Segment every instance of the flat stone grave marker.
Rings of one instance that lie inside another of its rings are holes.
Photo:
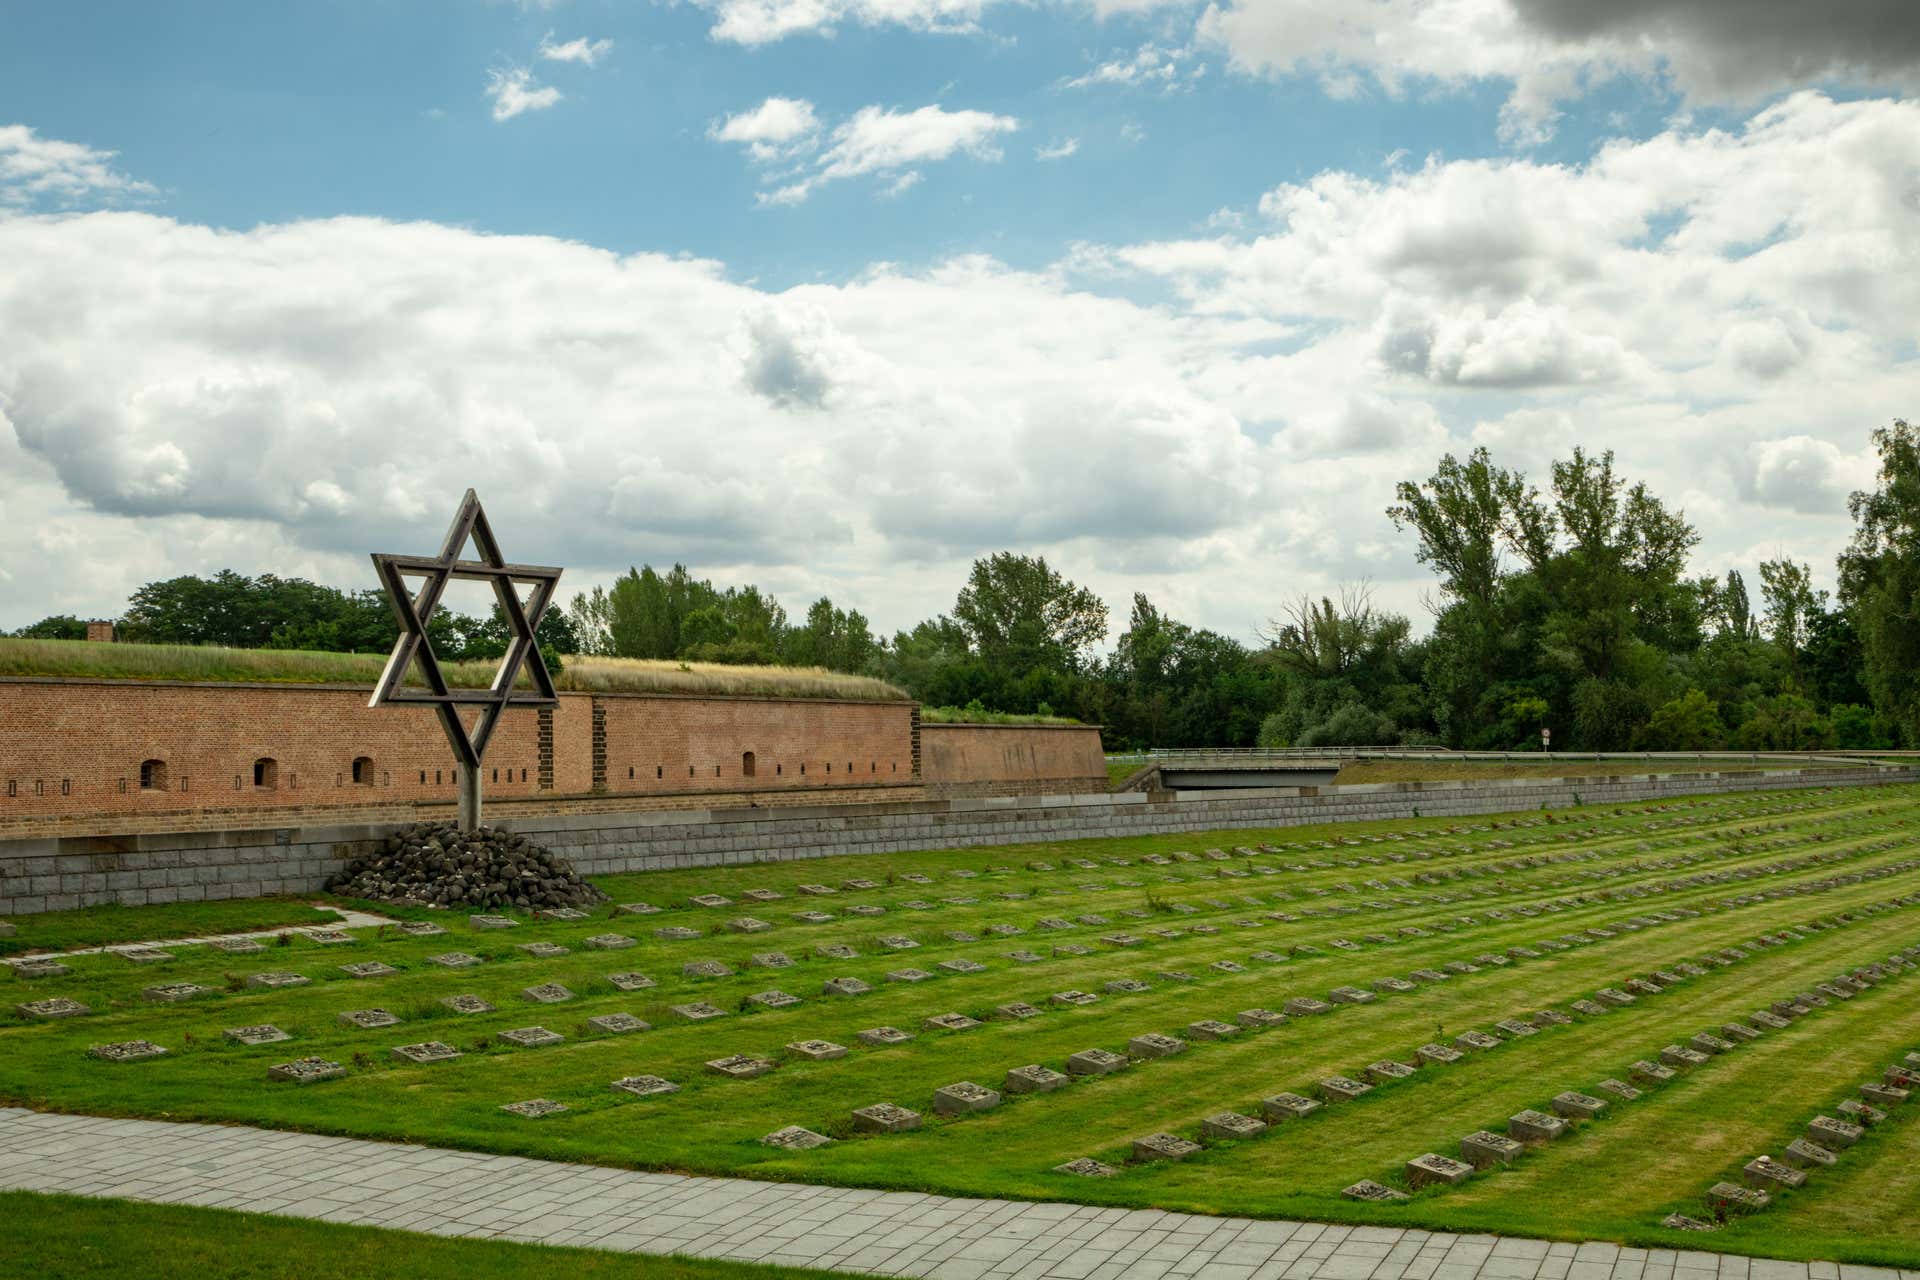
[[[1565,1134],[1569,1128],[1565,1119],[1532,1109],[1526,1109],[1509,1118],[1509,1135],[1516,1140],[1527,1143],[1551,1141]]]
[[[649,915],[658,913],[663,909],[655,905],[644,902],[633,902],[618,905],[617,909],[618,913],[630,915]]]
[[[1103,1049],[1095,1048],[1080,1051],[1070,1056],[1067,1061],[1067,1070],[1070,1075],[1085,1076],[1112,1074],[1130,1065],[1127,1056]]]
[[[469,953],[456,951],[428,957],[428,962],[444,968],[455,969],[469,967],[483,963],[482,958]]]
[[[766,1135],[761,1139],[762,1144],[784,1150],[795,1151],[809,1150],[832,1143],[833,1139],[798,1125],[790,1125]]]
[[[216,949],[227,954],[249,954],[265,950],[264,944],[253,938],[228,938],[214,940],[211,945]],[[438,925],[432,928],[439,929]]]
[[[1550,1104],[1555,1114],[1567,1118],[1592,1118],[1604,1113],[1609,1104],[1603,1099],[1575,1091],[1567,1091],[1555,1096]]]
[[[1213,1041],[1229,1038],[1239,1033],[1240,1028],[1230,1023],[1214,1019],[1204,1019],[1188,1024],[1186,1029],[1189,1036],[1196,1040]]]
[[[1805,1171],[1763,1154],[1749,1161],[1743,1168],[1743,1177],[1749,1186],[1759,1188],[1774,1186],[1797,1188],[1805,1185],[1808,1176]]]
[[[1201,1128],[1203,1136],[1217,1140],[1242,1140],[1258,1136],[1268,1128],[1268,1123],[1259,1119],[1235,1112],[1223,1112],[1204,1118]]]
[[[131,1041],[92,1045],[88,1051],[91,1056],[105,1061],[120,1062],[137,1061],[162,1056],[167,1053],[166,1049],[148,1040],[131,1040]]]
[[[886,915],[886,908],[873,904],[856,904],[846,908],[846,914],[857,917],[870,918]]]
[[[1537,1034],[1537,1029],[1529,1022],[1511,1018],[1501,1020],[1492,1025],[1507,1038],[1520,1038]]]
[[[1284,1002],[1283,1009],[1288,1015],[1295,1016],[1324,1014],[1332,1011],[1332,1005],[1312,997],[1293,997]]]
[[[1372,984],[1375,990],[1384,993],[1404,993],[1413,991],[1417,989],[1415,984],[1405,979],[1391,976],[1377,980]]]
[[[1644,1084],[1654,1084],[1663,1083],[1675,1077],[1674,1069],[1661,1063],[1657,1063],[1647,1060],[1638,1060],[1630,1068],[1630,1074],[1632,1078]]]
[[[1430,1152],[1406,1161],[1405,1172],[1410,1186],[1417,1189],[1430,1185],[1456,1185],[1469,1179],[1475,1169],[1472,1165],[1453,1158]]]
[[[1458,975],[1470,974],[1479,972],[1479,966],[1463,961],[1450,961],[1443,966],[1448,973]]]
[[[1150,985],[1137,979],[1127,978],[1110,980],[1103,985],[1103,990],[1112,993],[1128,994],[1145,992],[1151,990]]]
[[[498,1032],[496,1038],[502,1042],[522,1048],[542,1047],[563,1042],[564,1037],[543,1027],[532,1026]]]
[[[1274,1011],[1262,1008],[1255,1008],[1242,1011],[1236,1015],[1236,1020],[1242,1026],[1252,1028],[1268,1028],[1283,1025],[1287,1019],[1285,1015]]]
[[[1049,998],[1051,1003],[1063,1006],[1078,1006],[1089,1005],[1096,1002],[1099,998],[1096,994],[1075,990],[1054,993]]]
[[[65,976],[71,972],[69,967],[56,961],[48,960],[20,960],[8,962],[9,966],[16,977],[23,979],[36,979]]]
[[[1263,963],[1276,964],[1287,962],[1288,957],[1279,953],[1269,950],[1260,950],[1250,954],[1250,958]]]
[[[940,1029],[958,1031],[974,1028],[983,1025],[977,1020],[956,1012],[950,1012],[923,1018],[922,1026],[928,1029]]]
[[[337,1015],[337,1022],[343,1025],[361,1029],[377,1029],[399,1024],[402,1020],[387,1010],[380,1008],[344,1011]]]
[[[636,972],[621,972],[607,975],[607,981],[617,989],[624,992],[630,992],[653,988],[657,983],[647,975]]]
[[[694,905],[711,908],[717,908],[732,905],[731,899],[719,894],[706,893],[692,896],[689,900]]]
[[[914,1039],[913,1034],[898,1028],[889,1026],[883,1026],[864,1030],[858,1033],[858,1038],[865,1044],[875,1047],[883,1047],[901,1044]]]
[[[185,982],[158,984],[144,988],[142,994],[146,1000],[162,1003],[175,1003],[192,999],[211,992],[212,988],[197,984]]]
[[[721,961],[708,959],[688,962],[683,965],[683,976],[691,978],[716,978],[733,976],[735,970]]]
[[[968,906],[978,904],[979,898],[967,895],[943,897],[946,903],[957,906]]]
[[[469,927],[480,930],[492,930],[513,928],[518,927],[519,922],[507,916],[496,914],[476,914],[469,917]]]
[[[1790,1020],[1770,1011],[1760,1010],[1749,1015],[1749,1021],[1761,1027],[1769,1029],[1783,1029],[1791,1025]]]
[[[1001,1100],[1001,1093],[972,1082],[959,1082],[936,1090],[933,1099],[933,1108],[937,1113],[945,1115],[961,1115],[989,1110],[998,1106]]]
[[[526,1118],[538,1119],[568,1111],[567,1105],[548,1099],[531,1099],[502,1105],[501,1110]]]
[[[362,979],[389,976],[400,972],[397,968],[379,961],[363,961],[339,966],[340,971],[353,978]]]
[[[1056,945],[1053,949],[1055,955],[1085,956],[1091,953],[1091,948],[1083,944],[1073,943],[1064,943]]]
[[[429,1041],[415,1044],[399,1046],[391,1050],[391,1056],[418,1065],[449,1061],[463,1055],[445,1042]]]
[[[997,1006],[996,1011],[1002,1017],[1018,1019],[1024,1019],[1038,1016],[1041,1011],[1027,1002],[1015,1001]]]
[[[748,900],[761,903],[780,900],[784,898],[784,894],[774,890],[762,888],[746,889],[741,896]]]
[[[1055,931],[1068,930],[1075,927],[1072,922],[1057,916],[1051,916],[1040,919],[1035,926],[1044,931]]]
[[[795,1006],[802,1002],[799,997],[776,989],[755,993],[747,997],[748,1002],[768,1009],[780,1009]]]
[[[617,1012],[588,1018],[588,1025],[599,1031],[615,1034],[623,1034],[650,1030],[650,1024],[634,1015],[624,1012]]]
[[[1157,1133],[1133,1140],[1131,1147],[1132,1158],[1137,1161],[1166,1160],[1180,1161],[1202,1150],[1198,1143],[1169,1133]]]
[[[827,980],[823,985],[823,994],[831,996],[838,995],[853,996],[867,993],[872,990],[871,986],[863,980],[853,977],[838,977]]]
[[[1602,989],[1595,993],[1595,999],[1603,1004],[1616,1007],[1622,1007],[1633,1004],[1636,998],[1625,991],[1610,987]]]
[[[1002,1087],[1004,1092],[1012,1094],[1026,1094],[1051,1092],[1068,1084],[1070,1079],[1067,1075],[1038,1064],[1030,1064],[1007,1070]]]
[[[1420,1046],[1415,1053],[1425,1063],[1451,1064],[1459,1061],[1465,1056],[1461,1051],[1453,1047],[1437,1043],[1430,1043]]]
[[[1660,1061],[1674,1067],[1702,1065],[1709,1060],[1708,1055],[1697,1050],[1677,1045],[1670,1045],[1660,1050]]]
[[[835,918],[831,913],[817,910],[807,910],[793,913],[795,919],[803,923],[819,924],[829,922]]]
[[[623,949],[637,945],[637,940],[631,936],[610,932],[591,936],[585,939],[582,944],[588,950],[606,951]]]
[[[657,1075],[642,1074],[620,1078],[609,1083],[613,1090],[628,1093],[637,1097],[651,1097],[679,1092],[680,1086]]]
[[[972,974],[986,971],[987,966],[975,960],[960,958],[940,962],[937,967],[946,972],[956,974]]]
[[[1229,960],[1220,960],[1211,963],[1207,968],[1219,972],[1235,974],[1246,972],[1245,967],[1237,962]]]
[[[726,922],[725,927],[731,932],[748,934],[772,930],[773,926],[767,921],[753,917],[739,917]]]
[[[235,1043],[247,1046],[254,1046],[287,1040],[291,1038],[288,1032],[270,1024],[255,1024],[246,1026],[224,1029],[223,1034],[226,1039]]]
[[[711,1072],[734,1079],[750,1079],[772,1072],[776,1064],[771,1060],[747,1054],[735,1054],[722,1058],[708,1061],[704,1064]]]
[[[1022,949],[1004,953],[1005,958],[1024,964],[1039,962],[1045,958],[1030,950]]]
[[[1370,1083],[1381,1084],[1410,1077],[1415,1074],[1416,1068],[1410,1065],[1391,1060],[1381,1060],[1370,1064],[1363,1070],[1363,1074]]]
[[[873,880],[865,878],[851,878],[843,881],[843,887],[849,890],[863,891],[876,889],[880,887],[879,883]]]
[[[570,948],[551,942],[534,942],[520,945],[516,948],[528,956],[539,959],[550,959],[570,954]]]
[[[1381,1203],[1406,1201],[1410,1198],[1407,1194],[1371,1180],[1362,1180],[1343,1188],[1341,1195],[1346,1198],[1362,1202]]]
[[[1114,1167],[1088,1157],[1081,1157],[1053,1167],[1053,1171],[1077,1176],[1094,1177],[1109,1177],[1115,1175],[1120,1171]]]
[[[882,1102],[857,1109],[852,1112],[853,1126],[860,1131],[874,1133],[894,1133],[920,1129],[922,1117],[918,1113],[891,1103]]]
[[[789,1051],[803,1058],[814,1061],[822,1061],[838,1059],[846,1056],[848,1051],[845,1046],[822,1039],[809,1039],[789,1043],[786,1047]]]
[[[819,957],[832,959],[847,960],[859,958],[859,952],[851,946],[846,944],[833,944],[817,948],[816,953]]]
[[[726,1016],[728,1012],[707,1002],[693,1002],[670,1006],[672,1012],[690,1021],[703,1021]]]
[[[1484,1032],[1476,1031],[1469,1031],[1455,1037],[1455,1044],[1466,1049],[1479,1050],[1486,1050],[1498,1047],[1502,1042],[1496,1037]]]
[[[790,956],[783,952],[766,952],[764,953],[754,953],[750,958],[750,965],[754,967],[774,969],[782,969],[792,967],[794,962]]]
[[[267,1076],[268,1081],[301,1084],[311,1084],[345,1077],[347,1070],[342,1064],[316,1056],[309,1056],[268,1067]]]
[[[521,996],[531,1002],[545,1004],[559,1003],[573,999],[575,994],[559,983],[546,983],[522,989]]]
[[[1157,1033],[1147,1033],[1130,1039],[1128,1045],[1129,1053],[1136,1058],[1154,1059],[1172,1056],[1184,1051],[1187,1046],[1185,1042],[1175,1037]]]
[[[1642,1096],[1642,1091],[1627,1083],[1610,1077],[1597,1083],[1597,1089],[1623,1101],[1632,1101]]]
[[[1704,1054],[1715,1055],[1730,1051],[1734,1046],[1730,1041],[1711,1033],[1704,1032],[1694,1035],[1688,1042],[1688,1046]]]
[[[1571,1024],[1573,1020],[1567,1015],[1557,1010],[1551,1009],[1545,1009],[1532,1014],[1533,1026],[1540,1027]]]
[[[1448,980],[1450,976],[1444,972],[1431,968],[1422,968],[1411,971],[1410,977],[1422,983],[1434,983]]]
[[[656,929],[653,934],[657,939],[672,941],[683,941],[696,939],[702,936],[699,930],[683,926],[676,925]]]
[[[931,877],[923,873],[917,872],[907,872],[899,875],[899,879],[909,882],[923,885],[932,883]]]
[[[1869,1103],[1882,1107],[1900,1105],[1909,1100],[1910,1091],[1902,1087],[1869,1081],[1858,1085],[1858,1091]]]
[[[1092,927],[1106,926],[1111,923],[1107,916],[1096,914],[1083,914],[1075,918],[1080,924]]]
[[[534,909],[533,916],[534,920],[573,922],[590,918],[589,913],[578,908],[562,906]]]
[[[1570,1007],[1577,1012],[1590,1016],[1596,1016],[1609,1013],[1609,1007],[1593,1000],[1583,998],[1572,1002]]]
[[[1316,1088],[1322,1099],[1329,1102],[1352,1101],[1371,1091],[1373,1086],[1351,1078],[1337,1075],[1319,1081]]]
[[[24,1016],[46,1019],[55,1019],[87,1015],[91,1012],[90,1007],[67,997],[55,997],[46,999],[21,1003],[15,1006],[17,1012]]]
[[[143,947],[123,949],[116,953],[124,959],[134,964],[143,965],[168,962],[176,958],[172,953],[155,948]]]
[[[495,1011],[495,1006],[477,995],[469,994],[462,994],[443,998],[440,1003],[453,1011],[464,1014],[486,1013]]]
[[[1506,1135],[1480,1130],[1461,1139],[1461,1153],[1464,1161],[1480,1169],[1509,1166],[1525,1152],[1524,1144]]]
[[[1785,1162],[1799,1169],[1812,1169],[1830,1166],[1837,1163],[1837,1155],[1829,1149],[1803,1138],[1796,1138],[1786,1146],[1783,1152]]]

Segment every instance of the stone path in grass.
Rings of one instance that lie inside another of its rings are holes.
[[[1160,1276],[1197,1280],[1920,1280],[1919,1272],[1826,1263],[1789,1263],[1690,1251],[1651,1250],[1378,1227],[1354,1227],[1007,1200],[990,1200],[642,1172],[250,1128],[74,1116],[0,1107],[0,1187],[232,1209],[458,1236],[775,1263],[942,1280],[1157,1280]]]
[[[372,913],[316,902],[307,904],[314,909],[333,912],[339,920],[277,927],[261,930],[214,934],[202,936],[118,942],[63,951],[31,951],[18,953],[8,959],[58,960],[66,957],[141,949],[209,945],[215,942],[242,939],[271,939],[283,934],[308,932],[323,928],[361,929],[396,923],[392,919]]]

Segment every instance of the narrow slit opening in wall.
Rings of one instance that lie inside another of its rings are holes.
[[[635,779],[636,775],[636,766],[629,766],[629,780]]]
[[[499,783],[499,769],[495,766],[491,772],[491,781],[495,783]]]
[[[419,773],[419,778],[420,784],[424,785],[426,782],[426,774],[424,770],[420,770]]]
[[[71,794],[71,779],[63,778],[61,784],[61,795],[66,796]]]
[[[663,766],[657,764],[656,769],[656,780],[663,780]]]

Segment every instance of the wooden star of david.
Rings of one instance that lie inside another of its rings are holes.
[[[397,616],[402,630],[368,706],[433,705],[458,762],[476,775],[501,713],[509,706],[555,705],[558,701],[553,682],[536,645],[535,630],[553,599],[562,568],[505,563],[475,491],[467,490],[437,558],[373,553],[373,563]],[[491,685],[485,689],[449,689],[425,629],[448,583],[455,579],[489,581],[511,634],[507,648]],[[402,683],[416,661],[426,688],[408,688]],[[462,708],[475,706],[481,709],[471,729],[461,719]],[[533,691],[514,689],[523,666],[532,678]],[[471,561],[459,557],[470,537],[480,558]],[[410,590],[405,580],[409,576],[425,579],[417,592]],[[523,602],[516,584],[532,584],[531,596]]]

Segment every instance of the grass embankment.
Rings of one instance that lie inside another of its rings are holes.
[[[827,1272],[673,1257],[667,1258],[499,1241],[442,1238],[423,1234],[178,1205],[0,1191],[0,1276],[45,1278],[192,1276],[199,1280],[257,1280],[293,1276],[305,1280],[366,1280],[370,1277],[405,1275],[410,1280],[541,1280],[556,1275],[603,1280],[824,1280]]]
[[[1526,779],[1603,777],[1657,773],[1748,772],[1771,769],[1844,767],[1838,764],[1794,759],[1774,761],[1741,757],[1702,759],[1601,760],[1555,759],[1542,756],[1538,761],[1373,759],[1346,761],[1335,779],[1336,785],[1377,783],[1476,781]]]
[[[1501,1173],[1385,1207],[1340,1198],[1355,1179],[1394,1180],[1402,1163],[1567,1090],[1626,1075],[1630,1062],[1920,939],[1920,908],[1869,911],[1920,884],[1915,871],[1833,882],[1919,856],[1920,787],[1847,792],[1762,794],[1450,824],[1435,820],[894,854],[608,877],[615,901],[649,900],[663,912],[481,932],[454,916],[444,937],[372,936],[334,947],[301,940],[249,957],[181,950],[174,962],[140,968],[112,956],[76,958],[71,977],[10,983],[11,1000],[69,994],[97,1012],[60,1023],[0,1022],[0,1099],[82,1111],[252,1123],[573,1160],[854,1185],[1638,1243],[1920,1266],[1914,1222],[1920,1115],[1897,1121],[1767,1212],[1713,1234],[1680,1236],[1657,1226],[1760,1151],[1779,1152],[1801,1124],[1920,1042],[1920,974],[1894,979],[1693,1070]],[[963,1080],[997,1087],[1007,1069],[1031,1062],[1061,1069],[1070,1054],[1237,1013],[1666,910],[1694,915],[1216,1042],[959,1120],[932,1114],[933,1090]],[[1629,1008],[1545,1030],[1241,1142],[1215,1143],[1183,1164],[1125,1165],[1131,1139],[1161,1130],[1197,1137],[1202,1119],[1390,1057],[1411,1061],[1415,1048],[1694,959],[1708,971]],[[1720,968],[1704,957],[1773,929],[1846,912],[1854,921]],[[348,1078],[308,1088],[267,1084],[265,1067],[307,1053],[349,1064]],[[883,1100],[926,1113],[918,1133],[855,1135],[848,1113]],[[86,1045],[137,1038],[165,1044],[168,1057],[118,1067],[86,1058]],[[456,1045],[465,1057],[427,1068],[394,1062],[391,1047],[433,1038]],[[1266,840],[1279,854],[1154,865],[1144,858]],[[792,1123],[839,1139],[813,1152],[777,1152],[757,1139]],[[248,1049],[224,1042],[221,1028],[263,1021],[293,1033],[290,1042]],[[498,1030],[539,1024],[568,1037],[553,1047],[518,1051],[489,1041]],[[288,969],[314,978],[310,987],[276,993],[234,989],[246,973]],[[704,1064],[740,1052],[776,1060],[771,1075],[731,1081]],[[609,1089],[612,1079],[645,1072],[677,1082],[680,1092],[641,1100]],[[216,990],[179,1006],[146,1004],[142,987],[186,979]],[[340,1026],[337,1013],[377,1005],[404,1019],[379,1032]],[[497,1108],[533,1096],[566,1102],[569,1113],[527,1122]],[[1079,1155],[1124,1165],[1115,1178],[1074,1178],[1051,1169]],[[605,1036],[585,1019],[622,1010],[649,1021],[651,1031]],[[844,1059],[808,1062],[783,1046],[817,1037],[850,1047]],[[452,993],[481,994],[498,1012],[457,1016],[438,1002]],[[522,988],[561,982],[577,997],[559,1006],[529,1004]],[[910,1043],[870,1049],[857,1033],[881,1025],[912,1031]],[[926,1030],[923,1018],[956,1010],[984,1021],[968,1031]],[[821,982],[845,975],[873,984],[862,997],[822,997]],[[756,1011],[745,997],[773,988],[802,997],[794,1008]],[[588,951],[584,939],[613,929],[641,940],[620,952]],[[689,1024],[669,1007],[701,999],[730,1015]],[[480,966],[448,972],[426,958],[455,949],[484,957]],[[402,972],[356,981],[338,966],[374,958]],[[606,974],[646,972],[657,987],[621,995]],[[1048,995],[1071,989],[1100,993],[1098,1004],[1060,1009]],[[691,979],[683,964],[722,959],[735,976]],[[517,949],[530,941],[560,942],[569,954],[536,960]],[[725,923],[750,914],[774,927],[738,935]],[[1016,999],[1042,1011],[1018,1021],[995,1013]],[[1277,964],[1254,957],[1304,944],[1318,948]],[[765,952],[786,952],[791,968],[753,967]],[[683,942],[653,936],[669,924],[699,931]],[[1107,917],[1048,932],[1040,919]],[[723,908],[689,904],[706,891],[736,900]],[[1149,984],[1132,995],[1104,989],[1122,977]],[[939,968],[961,958],[987,966],[967,975]],[[881,940],[897,933],[921,944],[896,953]],[[802,895],[807,882],[841,886],[832,896]],[[833,912],[822,925],[795,920],[807,908]],[[854,947],[851,960],[820,955],[829,943]],[[742,897],[756,887],[785,895],[763,904]],[[888,980],[908,966],[926,971],[925,981]],[[1220,877],[1266,864],[1278,874]],[[1139,945],[1104,941],[1124,929]]]
[[[1020,726],[1077,726],[1083,723],[1075,718],[1046,714],[1001,712],[978,707],[922,706],[922,718],[925,723]]]
[[[277,897],[136,907],[104,905],[29,917],[15,925],[20,933],[0,940],[0,956],[30,951],[53,951],[159,939],[201,937],[300,925],[328,927],[339,923],[338,915],[295,899]]]
[[[156,645],[0,638],[0,676],[225,682],[374,684],[383,669],[386,655],[240,649],[206,646]],[[581,656],[568,656],[555,685],[562,691],[613,693],[660,693],[894,701],[907,700],[907,693],[883,681],[811,667],[770,667]],[[486,687],[492,680],[498,665],[491,662],[442,663],[449,684],[464,688]]]

